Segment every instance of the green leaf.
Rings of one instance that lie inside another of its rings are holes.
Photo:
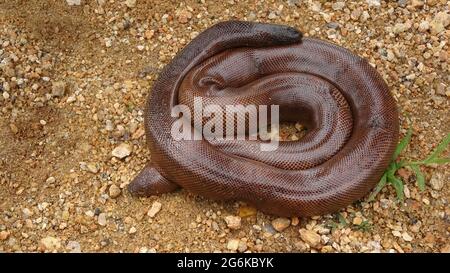
[[[339,213],[338,214],[339,223],[343,226],[347,226],[348,224],[344,217]]]
[[[450,158],[435,158],[433,159],[427,160],[423,163],[426,164],[443,164],[450,163]]]
[[[417,181],[418,186],[421,191],[424,191],[425,189],[425,179],[423,174],[420,169],[417,165],[411,165],[413,166],[409,166],[412,168],[416,175]]]
[[[403,182],[397,178],[392,174],[388,173],[387,178],[388,182],[391,184],[392,184],[396,191],[398,201],[402,201],[404,197],[403,188]]]
[[[407,132],[407,133],[403,139],[400,142],[397,146],[395,150],[393,155],[392,160],[396,160],[397,158],[404,149],[407,146],[411,139],[412,135],[412,128],[410,127]]]
[[[375,197],[383,188],[387,183],[387,175],[388,174],[384,173],[377,185],[375,189],[370,196],[368,200],[369,202],[373,201]]]
[[[433,159],[437,158],[447,147],[450,143],[450,132],[441,142],[436,148],[430,156],[426,159],[425,160],[426,163],[430,163],[427,161],[431,161]]]

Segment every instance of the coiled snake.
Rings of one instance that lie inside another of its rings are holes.
[[[333,212],[363,197],[373,188],[388,165],[397,142],[399,126],[396,104],[381,76],[367,61],[338,46],[317,39],[303,38],[301,33],[291,27],[269,24],[234,21],[229,21],[216,24],[193,39],[161,72],[146,103],[145,116],[146,137],[151,150],[151,161],[127,187],[134,196],[147,196],[169,192],[181,187],[196,194],[219,200],[243,200],[255,206],[262,211],[281,216],[309,216]],[[202,97],[211,103],[224,103],[280,105],[280,121],[300,121],[308,127],[307,135],[298,141],[280,142],[278,149],[272,152],[261,152],[257,141],[240,141],[174,140],[171,135],[171,126],[177,118],[170,115],[172,107],[181,103],[192,106],[194,94]]]

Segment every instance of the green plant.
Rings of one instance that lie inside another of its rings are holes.
[[[403,167],[410,167],[415,174],[417,179],[416,179],[418,186],[422,192],[425,188],[425,178],[419,167],[431,164],[445,164],[450,162],[450,157],[439,157],[446,149],[450,142],[450,134],[447,135],[435,149],[426,159],[419,161],[413,161],[397,160],[400,154],[410,142],[412,134],[412,130],[410,127],[405,137],[399,142],[393,155],[391,162],[381,178],[373,193],[369,196],[369,201],[373,201],[375,197],[382,189],[384,187],[389,184],[393,186],[396,192],[397,198],[400,202],[404,198],[403,191],[404,186],[402,180],[396,177],[396,172]]]
[[[361,224],[357,225],[356,224],[353,228],[354,230],[358,230],[363,232],[367,232],[371,230],[373,227],[371,223],[370,225],[370,222],[366,220],[364,220]]]

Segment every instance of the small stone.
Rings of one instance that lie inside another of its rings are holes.
[[[86,166],[87,170],[90,172],[95,174],[98,173],[99,169],[97,165],[98,164],[92,163],[87,163]]]
[[[50,236],[49,236],[42,239],[41,240],[39,245],[42,250],[47,251],[51,251],[58,250],[60,247],[61,249],[61,240],[58,238]]]
[[[40,124],[43,126],[44,126],[48,123],[44,120],[40,120]]]
[[[374,6],[374,7],[378,7],[381,6],[381,1],[379,0],[366,0],[367,3],[369,7]]]
[[[109,191],[109,196],[112,198],[117,198],[121,193],[121,189],[117,186],[113,184],[113,185],[110,186]]]
[[[145,38],[149,40],[154,36],[154,30],[149,30],[145,31]]]
[[[311,247],[316,248],[320,245],[321,238],[320,235],[313,231],[304,229],[300,229],[299,231],[301,239]]]
[[[235,230],[240,228],[241,226],[241,217],[237,216],[233,216],[229,215],[231,216],[226,216],[224,219],[227,225],[230,229],[235,229]]]
[[[107,224],[107,222],[106,213],[100,213],[98,216],[98,224],[102,226],[106,226]]]
[[[439,34],[444,31],[445,31],[445,29],[450,23],[450,14],[449,14],[445,12],[438,12],[433,19],[430,24],[431,32],[431,34],[435,35]]]
[[[10,129],[13,134],[17,134],[19,131],[16,125],[12,123],[10,125]]]
[[[69,96],[66,101],[68,103],[72,103],[76,101],[76,96],[74,95],[70,96]]]
[[[104,41],[105,42],[105,46],[109,48],[110,47],[112,46],[112,40],[109,38],[105,38]]]
[[[274,12],[270,12],[268,16],[268,18],[272,20],[277,18],[277,16]]]
[[[46,179],[46,183],[50,184],[54,184],[56,182],[56,178],[54,177],[49,177]]]
[[[125,3],[128,8],[134,8],[136,5],[136,0],[126,0]]]
[[[154,202],[153,202],[152,206],[149,210],[147,214],[150,218],[156,217],[154,216],[161,210],[162,206],[162,204],[156,201]]]
[[[4,91],[2,94],[2,95],[5,100],[9,99],[10,96],[8,92]]]
[[[422,21],[419,25],[418,29],[419,29],[420,32],[426,32],[430,27],[430,25],[428,21]]]
[[[26,208],[25,207],[22,211],[24,218],[26,219],[33,215],[33,213],[30,209]]]
[[[179,13],[178,17],[178,21],[183,24],[187,23],[192,17],[192,13],[187,10],[183,10]]]
[[[342,10],[345,6],[346,5],[345,2],[338,1],[340,2],[336,2],[332,4],[332,9],[336,11],[338,10]]]
[[[309,8],[314,12],[320,12],[321,10],[322,4],[319,2],[314,1],[310,3]]]
[[[229,241],[227,245],[227,249],[233,251],[237,251],[239,247],[240,241],[241,240],[236,239],[233,239],[229,240]]]
[[[70,6],[77,6],[81,5],[81,0],[66,0],[67,4]]]
[[[357,226],[361,225],[363,221],[362,218],[358,217],[355,217],[353,220],[353,225],[357,225]]]
[[[79,243],[80,242],[74,241],[69,241],[67,245],[66,244],[66,249],[71,253],[81,253],[81,247]]]
[[[409,28],[410,30],[411,24],[409,23],[398,23],[394,25],[393,30],[394,33],[397,34],[407,31]]]
[[[129,231],[129,234],[133,234],[137,232],[137,229],[135,227],[131,227]]]
[[[299,223],[300,222],[298,217],[292,217],[291,221],[291,225],[293,226],[297,226]]]
[[[53,82],[52,87],[52,96],[55,97],[61,97],[65,95],[66,89],[66,83],[62,81],[57,81],[59,82]]]
[[[112,155],[117,158],[122,159],[130,155],[132,151],[132,147],[129,144],[123,143],[118,146],[112,151]]]
[[[10,232],[6,231],[1,231],[0,234],[0,241],[3,241],[9,238],[10,234]]]
[[[415,8],[422,7],[424,4],[424,2],[420,0],[412,0],[411,2],[411,6]]]
[[[400,7],[406,7],[406,6],[408,2],[408,0],[398,0],[397,2]]]
[[[335,22],[330,22],[329,24],[328,22],[326,26],[331,29],[339,29],[340,26],[339,23]]]
[[[273,235],[277,233],[277,232],[271,224],[264,224],[262,227],[263,232]]]
[[[444,186],[444,180],[441,174],[437,173],[433,174],[430,180],[430,184],[433,190],[440,191]]]
[[[411,173],[408,169],[404,168],[400,168],[397,172],[397,174],[401,177],[404,182],[407,182],[409,179],[411,175]]]
[[[402,236],[403,240],[409,242],[413,240],[413,239],[407,232],[403,232],[405,233],[402,233]]]
[[[291,220],[287,218],[277,218],[272,221],[272,225],[275,230],[279,232],[281,232],[283,231],[290,226],[291,222]]]
[[[257,210],[253,207],[247,206],[241,206],[243,207],[239,207],[238,215],[242,218],[244,218],[256,215]]]
[[[247,246],[246,242],[242,241],[239,242],[238,250],[237,248],[238,252],[242,252],[241,253],[246,251],[247,250]]]

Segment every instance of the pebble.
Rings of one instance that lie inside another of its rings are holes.
[[[129,234],[133,234],[137,232],[137,229],[135,227],[131,227],[129,231]]]
[[[279,232],[281,232],[283,231],[290,226],[291,222],[291,220],[287,218],[277,218],[272,221],[272,225],[275,230]]]
[[[112,40],[110,38],[106,38],[104,39],[105,45],[107,48],[108,48],[112,46]]]
[[[180,12],[178,16],[178,21],[183,24],[185,24],[189,22],[189,21],[192,17],[192,13],[187,10],[184,10]]]
[[[25,207],[22,211],[23,215],[25,219],[28,218],[33,215],[32,211],[30,209],[26,208]]]
[[[117,198],[121,193],[121,189],[117,186],[113,184],[113,185],[110,186],[109,191],[109,196],[112,198]]]
[[[69,241],[66,246],[66,248],[69,252],[70,253],[81,253],[81,247],[79,242],[75,241]]]
[[[431,22],[430,25],[431,30],[431,34],[437,35],[444,31],[446,27],[450,24],[450,14],[449,14],[446,12],[440,12],[438,13],[437,13]]]
[[[10,232],[6,231],[1,231],[0,234],[0,241],[4,241],[9,238],[10,234]]]
[[[52,82],[52,96],[55,97],[61,97],[65,95],[66,90],[66,86],[67,86],[65,82],[62,81]]]
[[[241,253],[246,251],[248,247],[246,242],[242,241],[239,241],[238,252],[242,252]]]
[[[430,25],[428,21],[421,21],[421,23],[419,25],[418,30],[421,32],[425,32],[429,30],[430,26]]]
[[[257,211],[254,207],[246,206],[240,206],[238,212],[239,217],[244,218],[256,215]]]
[[[67,4],[70,6],[77,6],[81,5],[81,0],[66,0]]]
[[[151,218],[155,217],[156,214],[161,210],[162,206],[162,204],[156,201],[154,202],[153,203],[151,207],[147,213],[147,215]]]
[[[404,240],[408,242],[412,241],[413,239],[407,232],[403,232],[401,236],[403,239]]]
[[[136,5],[136,0],[126,0],[125,3],[128,8],[134,8]]]
[[[44,251],[53,251],[57,250],[61,248],[61,240],[58,238],[50,236],[49,236],[40,240],[40,249]]]
[[[359,217],[355,217],[353,220],[353,225],[357,225],[357,226],[361,225],[361,224],[363,221],[363,219]]]
[[[99,170],[98,166],[96,165],[98,164],[92,163],[87,163],[86,166],[87,170],[92,173],[95,174],[97,174]]]
[[[434,173],[431,178],[430,180],[430,184],[432,189],[438,191],[442,190],[442,189],[444,186],[444,180],[443,176],[439,173]]]
[[[232,239],[230,240],[229,240],[227,245],[227,249],[233,251],[237,251],[239,247],[240,241],[239,239]]]
[[[2,95],[5,100],[8,100],[10,96],[8,92],[6,91],[5,90],[2,94]]]
[[[408,21],[408,23],[398,23],[394,25],[393,30],[394,33],[397,34],[404,32],[410,29],[411,27],[411,25]]]
[[[341,10],[345,7],[346,3],[345,5],[345,2],[339,1],[332,4],[332,9],[336,11]]]
[[[15,124],[11,123],[10,125],[10,129],[13,134],[17,134],[19,131],[19,130]]]
[[[98,216],[98,224],[102,226],[106,226],[107,224],[107,220],[106,213],[100,213]]]
[[[374,7],[378,7],[381,6],[381,1],[379,0],[366,0],[367,3],[369,7],[374,6]]]
[[[240,228],[241,226],[241,217],[237,216],[233,216],[229,215],[231,216],[226,216],[224,219],[227,225],[230,229],[234,229],[235,230]]]
[[[75,95],[71,95],[73,96],[69,96],[66,101],[66,102],[70,104],[71,103],[75,102],[76,100],[76,96]]]
[[[302,229],[299,230],[299,231],[301,239],[311,247],[316,248],[320,245],[321,240],[321,236],[315,232],[310,230]]]
[[[130,155],[132,151],[132,147],[129,144],[123,143],[118,146],[112,151],[112,155],[117,158],[122,159]]]

